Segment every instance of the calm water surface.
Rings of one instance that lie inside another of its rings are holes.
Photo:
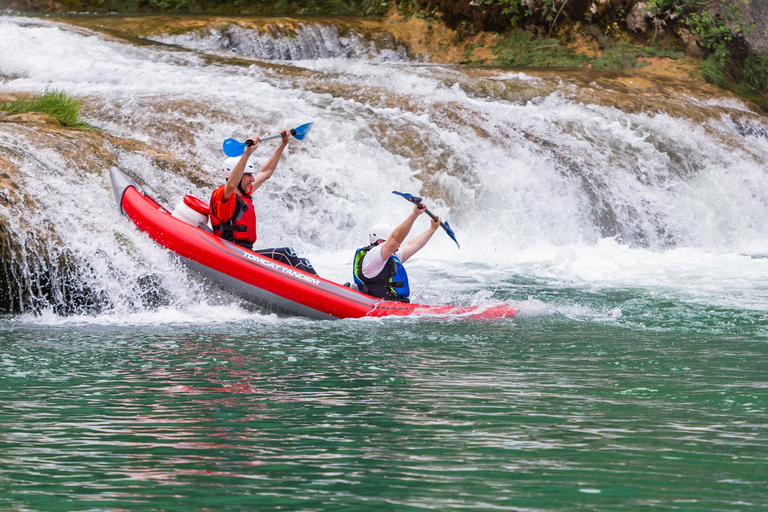
[[[556,315],[495,322],[342,321],[333,323],[262,316],[226,327],[35,325],[6,319],[0,332],[0,510],[606,510],[742,510],[768,507],[768,383],[765,366],[768,344],[759,334],[710,335],[689,330],[674,332],[577,321]]]

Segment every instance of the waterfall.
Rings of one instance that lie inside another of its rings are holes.
[[[223,27],[210,27],[180,34],[166,34],[148,37],[149,40],[175,45],[195,50],[226,50],[267,60],[283,60],[288,61],[336,58],[353,59],[366,59],[378,62],[409,60],[407,49],[386,33],[379,34],[374,40],[368,40],[362,35],[351,29],[347,30],[343,36],[337,26],[318,23],[300,23],[295,31],[276,25],[270,25],[265,29],[246,28],[236,24],[228,24]]]
[[[171,208],[188,192],[206,201],[220,181],[221,142],[229,137],[243,138],[315,121],[310,138],[291,143],[273,178],[256,194],[260,245],[291,245],[334,281],[349,280],[351,255],[365,240],[368,227],[382,220],[397,224],[411,207],[390,192],[396,190],[422,195],[432,210],[452,224],[463,249],[439,232],[409,266],[421,301],[469,301],[474,294],[506,293],[519,279],[590,287],[649,287],[715,303],[760,305],[764,288],[768,233],[767,129],[762,118],[738,100],[714,94],[706,98],[671,86],[662,94],[637,95],[605,76],[420,65],[404,60],[382,59],[361,40],[320,25],[304,25],[293,39],[233,28],[221,33],[175,35],[158,39],[187,49],[132,44],[47,21],[3,16],[0,20],[0,92],[31,93],[52,85],[84,99],[84,114],[103,134],[80,135],[53,127],[40,132],[31,124],[0,123],[0,159],[16,172],[12,179],[33,209],[25,211],[7,202],[0,203],[7,257],[15,261],[5,272],[26,291],[13,293],[13,310],[36,310],[47,302],[68,313],[72,302],[83,311],[129,311],[231,300],[208,289],[116,211],[107,173],[113,164],[143,184],[152,196]],[[220,47],[263,58],[300,61],[280,67],[199,52]],[[253,161],[263,164],[276,146],[264,142]],[[53,284],[33,285],[44,266]],[[35,243],[24,237],[28,226],[40,234]],[[112,137],[110,144],[96,152],[102,137]],[[427,228],[420,220],[413,232]]]

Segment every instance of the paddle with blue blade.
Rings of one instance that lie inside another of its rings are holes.
[[[252,145],[251,141],[247,140],[244,142],[237,141],[236,139],[230,138],[224,141],[223,146],[223,150],[228,157],[236,157],[242,155],[246,146]],[[313,124],[314,123],[310,122],[290,130],[292,136],[298,140],[302,140],[306,138]],[[261,142],[281,137],[280,133],[264,137],[260,137]]]
[[[403,197],[410,202],[415,204],[419,204],[422,202],[422,198],[414,196],[410,194],[396,191],[392,191],[393,194],[399,195]],[[444,222],[440,221],[440,227],[443,228],[450,238],[456,243],[458,248],[461,247],[456,239],[454,231],[449,226],[448,222]],[[425,208],[425,213],[430,216],[433,220],[437,220],[437,218],[430,210]]]

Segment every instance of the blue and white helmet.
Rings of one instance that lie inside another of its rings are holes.
[[[240,161],[241,157],[237,156],[238,157],[230,157],[225,160],[222,164],[221,169],[222,174],[225,179],[228,179],[238,162]],[[257,172],[256,168],[252,162],[248,161],[244,170],[244,174],[252,174]]]

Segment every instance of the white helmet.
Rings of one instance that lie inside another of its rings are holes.
[[[394,227],[388,224],[384,223],[380,223],[375,225],[370,229],[369,234],[369,243],[372,244],[376,243],[379,240],[387,240],[395,229]]]
[[[240,161],[241,157],[229,157],[222,163],[221,167],[221,171],[224,178],[228,179],[236,165]],[[243,174],[253,173],[257,172],[254,165],[248,160]]]

